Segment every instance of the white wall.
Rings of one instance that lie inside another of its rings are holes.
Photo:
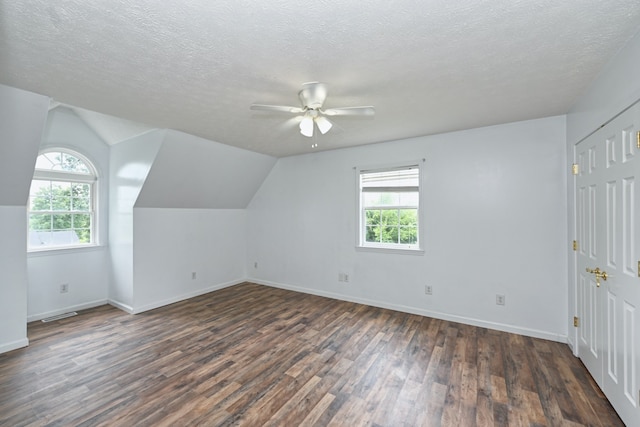
[[[32,321],[63,313],[102,305],[107,303],[107,298],[110,273],[108,251],[105,247],[96,248],[55,251],[48,253],[31,253],[28,257],[28,321]],[[60,293],[60,284],[68,284],[68,293]]]
[[[574,153],[574,146],[583,139],[628,107],[640,99],[640,42],[640,32],[638,32],[617,54],[602,71],[599,76],[573,107],[567,116],[567,155],[571,162],[575,162]],[[568,307],[570,318],[577,314],[576,303],[577,298],[576,281],[576,261],[575,252],[568,250],[567,255],[569,262],[569,303]],[[570,233],[570,239],[576,239],[576,231],[574,201],[575,196],[574,179],[567,167],[568,183],[568,229]],[[574,344],[577,340],[577,330],[569,326],[573,331],[569,336],[569,344],[577,351]]]
[[[27,345],[28,341],[26,332],[27,314],[26,203],[38,149],[45,124],[49,102],[47,97],[0,85],[0,184],[0,254],[0,353]]]
[[[148,133],[117,144],[111,147],[110,154],[110,162],[109,233],[109,249],[111,260],[111,281],[108,294],[110,302],[127,311],[133,311],[133,294],[134,290],[133,277],[133,207],[164,138],[165,131],[153,131]]]
[[[567,333],[567,263],[565,253],[567,241],[565,154],[565,117],[555,117],[445,134],[280,159],[248,207],[248,275],[256,282],[345,299],[546,338],[565,341]],[[356,183],[354,167],[378,165],[421,159],[426,158],[426,213],[424,219],[426,241],[424,255],[404,255],[356,251]],[[338,283],[338,272],[349,273],[350,284]],[[496,306],[496,293],[506,294],[506,306]],[[425,284],[433,285],[433,296],[424,295]]]
[[[110,276],[108,245],[109,152],[109,147],[72,111],[63,107],[59,107],[49,112],[40,150],[52,147],[62,147],[74,150],[87,157],[97,169],[98,178],[97,191],[98,197],[97,214],[97,241],[100,246],[95,248],[34,252],[28,253],[27,264],[29,278],[28,293],[28,320],[31,321],[66,312],[92,307],[106,303]],[[59,288],[62,283],[68,284],[68,292],[61,295]]]
[[[133,293],[132,312],[140,312],[241,282],[246,278],[246,215],[244,210],[275,163],[275,158],[207,140],[169,129],[163,139],[162,144],[135,204],[133,226]],[[196,279],[192,279],[192,272],[196,272]]]
[[[135,288],[134,293],[134,312],[141,312],[242,282],[246,276],[245,268],[246,252],[246,217],[244,209],[186,209],[134,208],[134,248],[133,263]],[[196,272],[196,278],[192,279],[192,272]]]

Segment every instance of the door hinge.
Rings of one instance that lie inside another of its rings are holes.
[[[573,250],[576,251],[578,250],[578,244],[577,240],[573,240],[572,245]],[[640,266],[639,267],[640,269]]]
[[[640,277],[640,261],[638,261],[638,270],[637,268],[638,277]]]
[[[637,131],[637,135],[635,136],[637,136],[636,143],[638,149],[640,149],[640,131]]]
[[[574,327],[579,327],[579,318],[576,316],[574,316],[573,319],[573,323]]]
[[[572,164],[572,174],[574,175],[578,175],[579,173],[579,165],[577,163],[573,163],[575,164]]]

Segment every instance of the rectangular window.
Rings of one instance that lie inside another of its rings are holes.
[[[391,168],[359,170],[359,247],[417,250],[420,248],[419,228],[420,192],[420,168],[419,164]]]

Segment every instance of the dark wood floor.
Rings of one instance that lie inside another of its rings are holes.
[[[88,310],[75,317],[46,324],[38,322],[29,324],[30,347],[0,355],[0,426],[48,425],[127,426],[199,425],[294,426],[300,425],[373,426],[500,426],[616,426],[623,425],[582,365],[563,344],[251,284],[243,284],[134,316],[109,306]]]

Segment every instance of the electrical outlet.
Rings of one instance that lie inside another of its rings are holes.
[[[196,272],[192,272],[192,276],[191,274],[192,280],[195,280],[197,276]]]
[[[431,285],[425,285],[425,294],[427,295],[431,295],[433,294],[433,290]]]
[[[67,284],[61,284],[60,287],[60,293],[67,293],[68,291],[68,289],[69,285]]]
[[[505,295],[501,294],[496,294],[496,304],[499,305],[505,305]]]
[[[343,272],[339,272],[338,275],[338,281],[341,282],[348,283],[350,279],[349,274]]]

